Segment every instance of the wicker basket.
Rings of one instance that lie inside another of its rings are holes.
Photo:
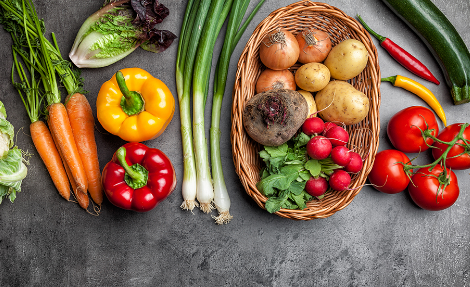
[[[280,28],[288,29],[295,35],[306,27],[313,27],[325,31],[330,35],[333,46],[345,39],[352,38],[360,40],[367,47],[369,54],[369,61],[364,71],[360,75],[349,81],[353,86],[367,95],[370,101],[370,110],[368,116],[358,124],[347,127],[350,137],[349,149],[353,147],[364,159],[364,166],[361,172],[353,176],[350,189],[343,192],[329,191],[321,201],[316,199],[307,203],[307,208],[303,210],[296,210],[282,209],[275,213],[282,217],[298,220],[308,220],[328,217],[347,206],[359,192],[364,184],[372,166],[377,151],[380,126],[379,116],[380,96],[380,72],[377,51],[369,35],[359,22],[348,16],[340,10],[327,4],[307,1],[301,1],[279,9],[273,12],[256,27],[240,57],[233,92],[232,121],[231,139],[234,163],[236,171],[246,191],[255,201],[263,209],[267,198],[257,190],[256,184],[260,179],[260,173],[263,163],[259,156],[262,146],[251,139],[243,128],[242,115],[245,104],[255,93],[255,84],[261,72],[264,68],[259,58],[259,46],[264,37],[269,33]],[[290,68],[295,70],[299,65]]]

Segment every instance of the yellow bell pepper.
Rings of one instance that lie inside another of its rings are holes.
[[[119,71],[109,80],[102,85],[98,95],[96,103],[97,109],[97,117],[103,128],[112,134],[116,135],[126,141],[133,142],[140,142],[153,139],[161,135],[172,119],[175,109],[175,101],[173,96],[168,87],[160,80],[154,77],[143,69],[137,68],[127,68]]]

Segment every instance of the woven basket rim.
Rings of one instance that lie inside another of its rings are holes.
[[[248,195],[263,209],[267,198],[256,189],[256,181],[252,178],[257,176],[256,170],[259,174],[259,157],[256,151],[261,147],[247,135],[244,129],[242,121],[242,112],[247,99],[242,97],[254,96],[254,85],[262,67],[258,56],[259,44],[266,34],[284,24],[283,28],[295,30],[297,25],[305,25],[304,22],[314,21],[313,25],[320,21],[335,22],[339,22],[344,26],[321,26],[335,38],[343,31],[351,38],[355,38],[363,42],[369,53],[368,63],[363,73],[349,82],[367,94],[371,103],[368,117],[356,127],[352,127],[353,131],[358,131],[360,127],[369,128],[369,134],[365,136],[371,140],[364,152],[364,166],[360,173],[354,176],[349,190],[341,192],[328,193],[322,201],[315,199],[308,204],[306,209],[298,210],[282,209],[274,214],[282,217],[297,220],[308,220],[328,217],[349,205],[362,188],[372,167],[375,155],[378,149],[378,140],[380,129],[379,109],[380,105],[380,70],[376,48],[369,34],[358,21],[347,15],[341,10],[325,3],[306,1],[296,2],[271,12],[268,16],[259,23],[250,37],[239,59],[232,95],[233,102],[232,109],[232,121],[231,138],[233,159],[236,171]]]

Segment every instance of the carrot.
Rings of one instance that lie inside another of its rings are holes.
[[[63,165],[60,155],[54,143],[51,133],[44,122],[39,120],[30,124],[30,130],[32,139],[35,146],[50,175],[53,182],[61,196],[67,200],[70,200],[70,187],[66,172]]]
[[[85,194],[87,193],[88,185],[86,173],[75,142],[70,123],[65,106],[61,103],[55,103],[48,106],[49,113],[49,117],[48,121],[51,132],[57,141],[57,145],[63,156],[66,164],[70,169],[73,178],[77,186],[77,190]]]
[[[88,191],[96,204],[100,206],[103,200],[103,190],[101,180],[101,175],[94,132],[94,119],[91,107],[87,99],[83,94],[77,93],[68,96],[65,102],[66,109],[68,114],[74,137],[83,164],[85,168],[88,184]]]
[[[77,200],[79,204],[83,209],[87,210],[87,209],[89,205],[89,200],[88,195],[78,191],[77,186],[74,180],[69,167],[66,165],[65,164],[65,169],[68,177],[72,186],[72,189]]]
[[[58,152],[63,164],[66,174],[71,185],[74,196],[77,200],[79,204],[83,209],[87,210],[89,204],[89,200],[88,195],[78,191],[77,186],[77,185],[74,180],[71,172],[69,167],[68,166],[65,161],[65,159],[60,149],[58,149]],[[53,140],[55,145],[58,146],[57,141],[57,139],[54,134],[51,134]],[[48,118],[48,123],[50,126],[50,118]]]

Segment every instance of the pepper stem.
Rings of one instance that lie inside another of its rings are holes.
[[[358,14],[357,17],[358,18],[360,22],[366,30],[380,41],[381,43],[387,39],[387,38],[378,34],[369,27]]]
[[[125,82],[125,79],[121,71],[116,72],[116,80],[118,84],[119,88],[123,95],[122,99],[120,104],[123,111],[129,116],[131,116],[140,113],[144,108],[144,101],[142,96],[139,92],[135,91],[129,91],[129,90]]]
[[[383,82],[391,82],[394,86],[395,84],[395,83],[397,76],[389,76],[391,77],[381,78],[382,83]]]
[[[147,184],[148,174],[148,170],[143,167],[143,166],[139,164],[135,164],[131,166],[128,165],[126,159],[125,160],[126,154],[126,150],[124,147],[120,147],[116,152],[117,158],[120,164],[124,169],[126,173],[125,177],[125,181],[131,188],[136,189],[143,187]]]

